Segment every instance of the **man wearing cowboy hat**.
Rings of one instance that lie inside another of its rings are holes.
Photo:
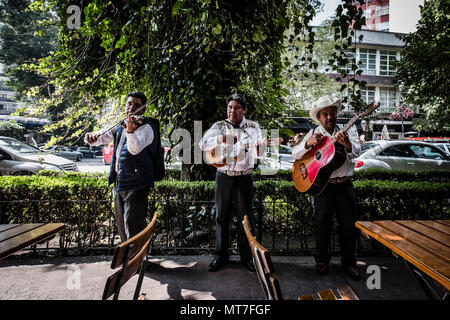
[[[328,265],[331,257],[329,251],[329,243],[334,211],[339,224],[339,241],[342,259],[342,265],[347,274],[354,280],[360,280],[360,273],[356,265],[356,260],[354,256],[356,239],[356,235],[354,226],[356,210],[356,205],[353,185],[351,179],[354,169],[353,159],[359,156],[361,150],[356,127],[352,126],[346,133],[338,132],[343,127],[337,125],[337,117],[341,107],[341,101],[332,102],[328,96],[323,96],[316,102],[317,106],[310,111],[310,117],[321,125],[309,131],[300,144],[293,148],[293,159],[300,159],[312,148],[323,141],[326,136],[330,138],[335,135],[337,143],[341,144],[347,153],[346,159],[343,165],[331,173],[328,183],[321,193],[311,197],[315,215],[315,233],[316,247],[315,251],[316,269],[319,274],[323,275],[327,273],[329,269]]]

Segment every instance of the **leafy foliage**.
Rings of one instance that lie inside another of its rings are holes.
[[[80,3],[81,23],[79,28],[71,29],[67,24],[72,16],[65,10],[74,3],[68,0],[31,0],[31,9],[50,14],[59,31],[57,50],[39,61],[39,65],[29,64],[27,69],[49,79],[46,84],[50,97],[42,96],[34,111],[38,114],[53,111],[56,116],[46,130],[56,133],[51,142],[68,143],[79,141],[85,133],[121,120],[125,94],[138,89],[151,98],[147,108],[148,115],[160,118],[169,137],[174,128],[184,128],[192,133],[195,120],[203,120],[203,129],[207,129],[213,122],[225,117],[225,98],[230,92],[239,91],[245,94],[249,100],[248,115],[266,128],[280,127],[288,120],[283,116],[287,91],[283,84],[282,72],[287,65],[281,62],[287,39],[298,53],[301,66],[308,72],[318,67],[314,57],[314,43],[316,35],[311,26],[311,21],[319,4],[319,0],[232,0],[228,1],[210,0],[184,0],[108,1],[94,0]],[[337,39],[344,39],[342,44],[333,48],[345,56],[350,26],[360,27],[360,14],[351,0],[346,0],[338,7],[337,20],[333,24]],[[36,87],[28,92],[30,97],[36,97],[42,88]],[[339,66],[342,60],[333,64]]]
[[[0,121],[0,136],[5,136],[14,138],[19,140],[23,140],[24,139],[25,129],[22,125],[13,120],[8,120],[10,121]]]
[[[21,68],[23,64],[35,64],[37,60],[45,57],[49,55],[51,51],[55,50],[55,42],[57,35],[57,29],[53,26],[46,23],[51,20],[50,14],[39,12],[34,12],[27,10],[30,0],[0,0],[0,16],[1,20],[0,29],[0,61],[5,67],[5,73],[9,77],[8,86],[19,92],[19,97],[24,98],[22,93],[30,88],[36,86],[41,88],[45,82],[46,78],[34,72]],[[45,96],[49,93],[45,90],[38,91]]]
[[[423,108],[427,114],[428,126],[423,126],[422,129],[440,132],[450,132],[450,115],[449,111],[450,97],[448,90],[450,82],[450,1],[426,0],[421,10],[421,17],[418,23],[416,32],[399,36],[406,43],[400,59],[397,65],[396,78],[402,82],[408,88],[404,95],[405,100],[409,103]]]

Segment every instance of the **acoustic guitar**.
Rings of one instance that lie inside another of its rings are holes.
[[[325,136],[322,142],[318,144],[306,153],[302,158],[295,161],[292,168],[292,179],[297,190],[302,193],[307,193],[313,195],[319,195],[325,187],[332,172],[338,168],[345,162],[347,154],[344,147],[339,143],[335,143],[337,139],[333,136],[331,139]],[[379,102],[373,102],[366,107],[364,111],[353,117],[339,132],[345,133],[359,118],[369,115],[380,106]]]
[[[211,150],[205,151],[205,159],[207,163],[217,168],[219,168],[226,165],[244,160],[247,153],[252,145],[247,143],[242,143],[235,137],[233,145],[221,144],[215,148]],[[267,139],[267,146],[276,146],[280,144],[279,139]],[[253,147],[257,147],[257,145],[253,143]]]

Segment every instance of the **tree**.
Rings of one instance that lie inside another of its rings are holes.
[[[22,93],[31,87],[37,86],[41,86],[45,83],[46,78],[36,73],[21,68],[23,64],[31,64],[42,58],[48,56],[52,50],[55,50],[55,43],[57,36],[57,30],[53,25],[48,25],[43,21],[49,21],[51,15],[40,12],[33,12],[27,9],[31,0],[0,0],[0,61],[5,67],[5,73],[9,77],[8,86],[18,92],[18,97],[24,99]],[[47,91],[41,91],[42,94],[47,94]]]
[[[333,30],[331,27],[331,21],[326,21],[319,27],[314,28],[315,38],[312,48],[313,52],[313,60],[317,63],[316,67],[301,62],[302,57],[308,56],[308,47],[310,44],[305,40],[305,36],[301,37],[291,44],[287,43],[287,49],[283,57],[289,66],[284,69],[282,73],[285,80],[284,84],[289,93],[287,99],[287,103],[291,108],[291,113],[301,116],[307,116],[306,110],[311,108],[319,97],[326,95],[332,96],[334,93],[339,91],[339,85],[336,81],[329,78],[328,73],[329,69],[328,64],[328,60],[332,55],[336,43],[332,40],[333,34]]]
[[[280,126],[285,120],[283,116],[285,91],[282,87],[281,72],[284,66],[281,60],[287,30],[292,27],[294,37],[299,34],[312,34],[305,41],[314,43],[314,36],[311,32],[310,22],[318,4],[318,0],[163,0],[132,1],[118,0],[107,1],[93,0],[81,7],[80,27],[68,28],[72,15],[67,14],[67,8],[74,3],[68,0],[56,0],[52,1],[36,0],[33,7],[42,8],[46,3],[59,19],[58,51],[41,61],[34,69],[50,79],[51,97],[41,99],[41,112],[63,101],[69,101],[71,105],[64,113],[59,125],[68,126],[78,125],[80,129],[72,130],[72,135],[82,136],[87,130],[78,120],[84,115],[86,119],[97,117],[112,122],[123,117],[123,100],[115,97],[123,97],[130,91],[141,90],[151,98],[147,109],[148,114],[159,117],[166,126],[168,136],[174,128],[183,128],[192,133],[194,120],[202,120],[204,131],[215,121],[225,117],[225,98],[231,91],[242,91],[249,99],[249,112],[252,118],[260,122],[263,127]],[[351,18],[340,22],[334,29],[343,30],[352,22]],[[351,0],[345,0],[344,4],[351,16],[354,12]],[[304,59],[303,63],[311,63],[312,59]]]
[[[435,131],[444,133],[450,131],[450,114],[449,110],[450,98],[448,91],[450,84],[450,21],[449,17],[450,7],[450,1],[432,0],[426,0],[421,8],[421,17],[418,23],[416,32],[399,36],[406,43],[400,59],[397,65],[396,79],[402,82],[407,89],[403,96],[407,103],[422,107],[427,114],[428,126],[423,126],[421,130]]]
[[[26,131],[24,127],[20,124],[13,120],[8,120],[10,121],[0,121],[0,136],[5,136],[14,138],[19,140],[23,140],[24,139],[24,135]]]

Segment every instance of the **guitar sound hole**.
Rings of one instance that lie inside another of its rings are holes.
[[[320,160],[322,156],[321,152],[319,151],[318,150],[315,154],[315,158],[316,160]]]

